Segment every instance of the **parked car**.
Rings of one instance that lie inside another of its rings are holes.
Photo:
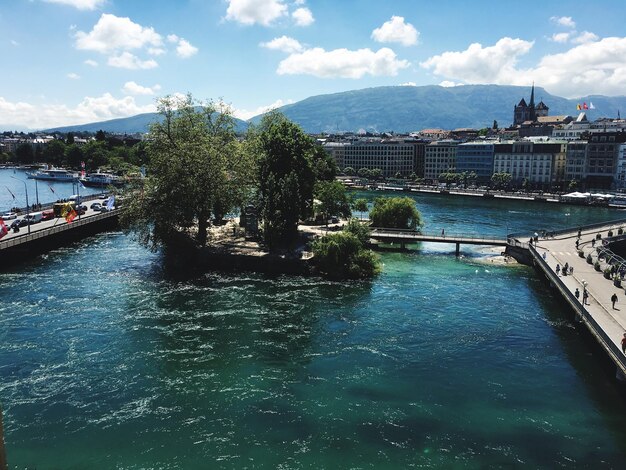
[[[11,223],[10,227],[11,229],[15,229],[17,227],[23,227],[28,225],[28,221],[24,218],[20,219],[16,219]]]
[[[24,219],[25,220],[30,224],[35,224],[40,222],[43,220],[43,216],[42,212],[35,212],[25,216]]]
[[[14,212],[6,212],[0,216],[1,219],[5,221],[10,220],[16,219],[17,218],[17,214]]]
[[[102,209],[102,205],[100,203],[96,202],[92,204],[91,204],[90,208],[95,211],[101,211]]]
[[[44,210],[42,213],[42,220],[50,220],[54,218],[55,217],[53,209],[47,209],[49,210]]]

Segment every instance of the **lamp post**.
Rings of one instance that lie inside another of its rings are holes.
[[[29,214],[30,216],[30,211],[28,199],[28,195],[27,186],[26,182],[20,179],[13,176],[10,176],[11,178],[19,181],[23,183],[25,188],[26,201],[27,217],[27,222],[28,233],[30,234],[31,230],[30,225],[30,219]]]

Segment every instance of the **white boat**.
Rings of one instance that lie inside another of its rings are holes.
[[[105,187],[111,185],[117,186],[123,184],[123,180],[116,175],[110,174],[108,173],[96,172],[80,178],[81,183],[85,186],[94,187]]]
[[[75,182],[78,178],[78,174],[69,171],[64,169],[54,169],[50,169],[42,170],[32,173],[27,173],[27,177],[31,179],[51,181],[62,182]]]

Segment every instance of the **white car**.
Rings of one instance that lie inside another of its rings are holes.
[[[17,214],[13,212],[7,212],[3,214],[0,217],[1,218],[6,221],[7,220],[17,219]]]

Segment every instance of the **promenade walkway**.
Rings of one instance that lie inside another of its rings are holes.
[[[626,358],[621,350],[621,340],[626,329],[626,297],[624,288],[615,286],[612,280],[605,278],[602,272],[607,265],[604,260],[600,260],[602,271],[595,271],[594,264],[598,258],[597,247],[602,246],[602,240],[593,241],[598,233],[605,239],[610,228],[616,236],[618,227],[626,228],[626,224],[612,224],[602,227],[582,230],[579,245],[584,254],[584,258],[579,256],[576,244],[578,229],[568,233],[562,233],[553,238],[539,240],[531,251],[536,260],[559,290],[565,288],[568,292],[563,292],[565,299],[580,313],[583,320],[622,372],[626,376]],[[563,275],[563,267],[566,263],[573,268],[573,274]],[[619,296],[614,310],[610,300],[614,292]],[[581,303],[585,287],[589,295],[586,306]],[[587,255],[591,255],[593,260],[592,265],[586,261]],[[577,288],[580,294],[577,300],[574,294]],[[557,263],[561,272],[556,272]]]

